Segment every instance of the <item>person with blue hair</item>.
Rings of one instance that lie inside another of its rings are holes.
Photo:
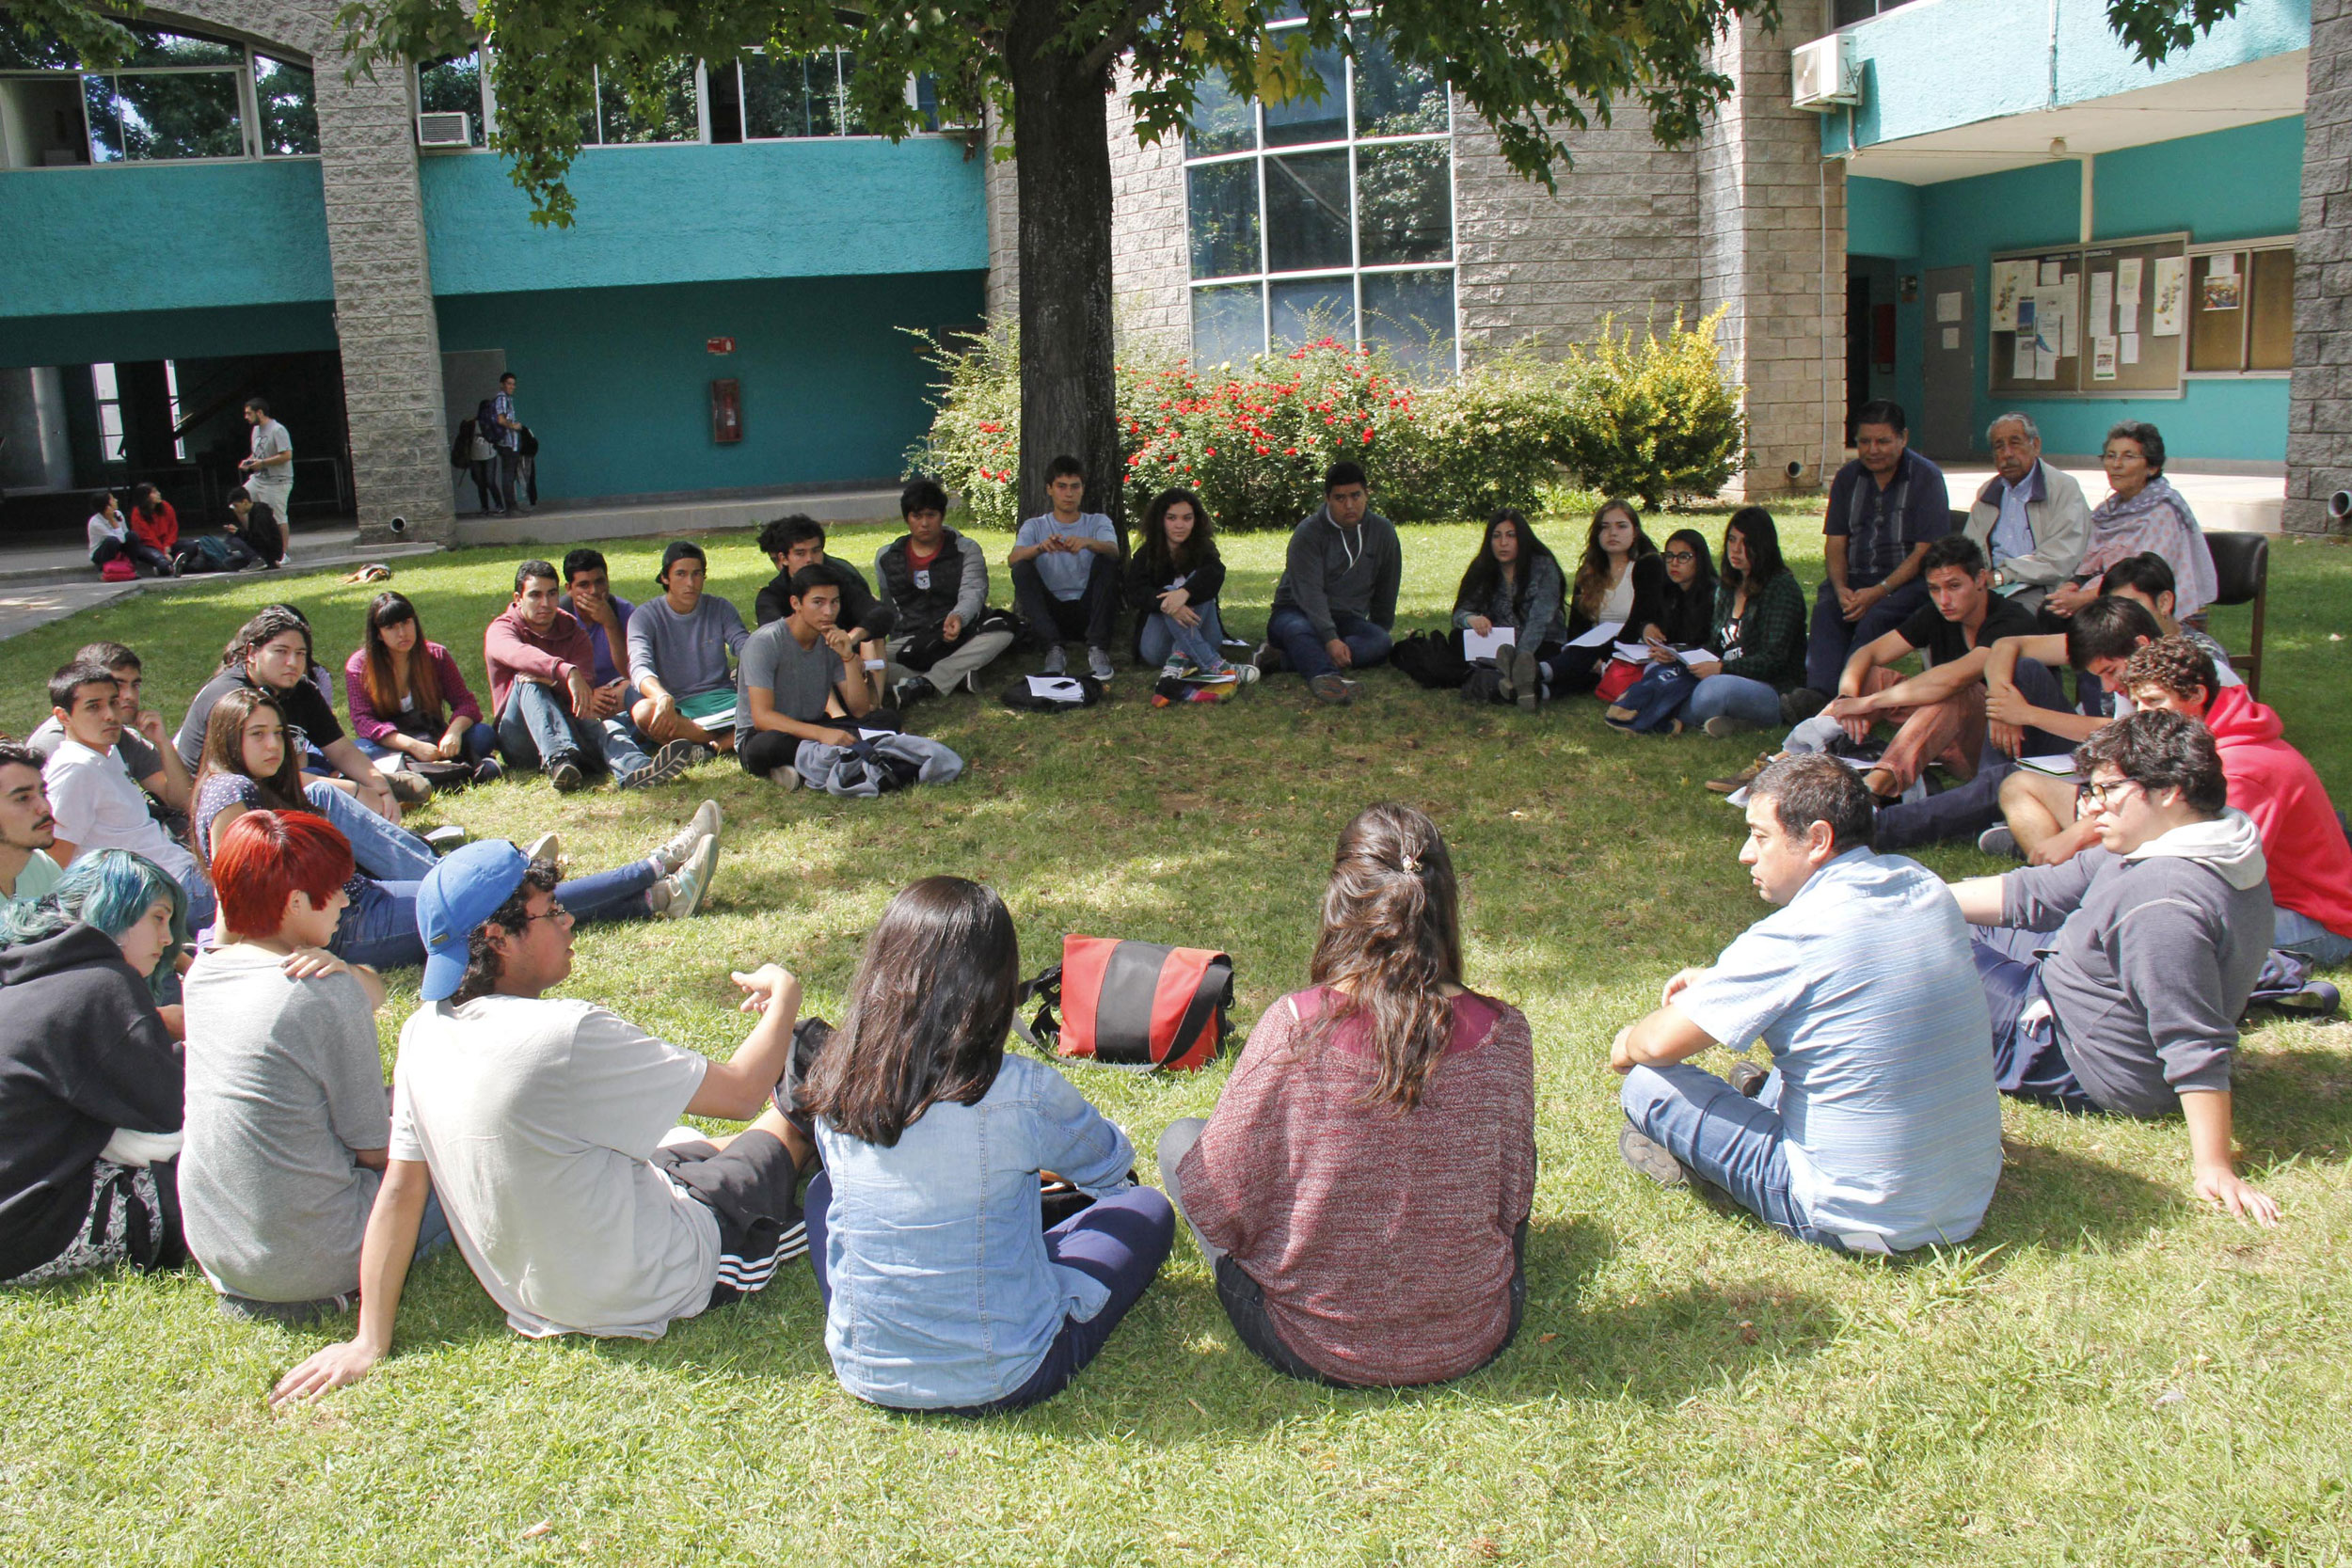
[[[175,1173],[183,1114],[183,1068],[176,1006],[159,1006],[156,986],[170,977],[186,933],[186,895],[163,868],[127,850],[97,849],[79,857],[48,895],[0,911],[0,1287],[37,1284],[126,1261],[148,1271],[176,1266],[183,1255]]]

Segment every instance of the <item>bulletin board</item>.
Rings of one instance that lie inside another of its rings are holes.
[[[1990,391],[2029,397],[2180,397],[2189,302],[2187,233],[2176,233],[2039,250],[1995,253],[1992,266]]]

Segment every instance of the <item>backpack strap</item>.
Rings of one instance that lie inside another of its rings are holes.
[[[1217,1006],[1231,1006],[1232,965],[1229,956],[1218,954],[1205,966],[1195,994],[1180,1019],[1171,1046],[1172,1051],[1179,1053],[1186,1050],[1206,1027]],[[1224,1049],[1221,1035],[1214,1049],[1219,1053]]]

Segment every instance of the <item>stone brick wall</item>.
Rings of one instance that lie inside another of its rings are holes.
[[[1137,143],[1126,97],[1131,78],[1122,68],[1112,96],[1109,114],[1114,207],[1113,238],[1113,293],[1116,328],[1120,341],[1151,341],[1187,350],[1190,337],[1189,264],[1186,192],[1182,136],[1172,135],[1149,148]]]
[[[2317,534],[2339,531],[2326,506],[2330,494],[2352,486],[2352,0],[2312,0],[2305,107],[2306,143],[2296,271],[2295,345],[2287,446],[2286,498],[2281,526],[2289,532]]]
[[[1830,30],[1820,0],[1803,0],[1784,8],[1785,27],[1776,32],[1745,22],[1718,47],[1715,65],[1735,82],[1735,92],[1703,135],[1697,151],[1700,311],[1728,307],[1720,329],[1726,368],[1744,388],[1751,452],[1748,467],[1725,491],[1739,499],[1822,485],[1842,457],[1845,222],[1843,168],[1820,157],[1818,121],[1789,105],[1790,46]]]
[[[1009,138],[994,108],[987,109],[984,120],[986,135],[984,186],[988,233],[989,270],[985,290],[985,308],[991,319],[1017,316],[1019,293],[1019,230],[1017,167],[1013,161],[996,161],[993,151]]]
[[[391,519],[405,519],[405,539],[447,541],[454,536],[437,334],[423,229],[411,107],[405,72],[378,67],[375,79],[345,80],[345,57],[336,48],[335,0],[175,0],[171,11],[194,23],[207,23],[310,56],[314,67],[327,227],[354,482],[363,542],[392,538]]]
[[[1465,362],[1538,333],[1545,353],[1597,335],[1603,316],[1614,314],[1620,329],[1654,319],[1663,328],[1677,309],[1693,314],[1698,297],[1698,205],[1694,153],[1661,148],[1651,137],[1645,117],[1636,111],[1573,139],[1574,166],[1557,174],[1557,195],[1510,168],[1491,130],[1474,116],[1458,112],[1454,138],[1457,309]]]

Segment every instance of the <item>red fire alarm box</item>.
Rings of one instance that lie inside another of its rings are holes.
[[[739,380],[733,378],[712,379],[710,386],[712,437],[716,444],[734,444],[743,439]]]
[[[736,341],[730,336],[715,336],[706,339],[707,351],[713,355],[729,355],[735,352]]]

